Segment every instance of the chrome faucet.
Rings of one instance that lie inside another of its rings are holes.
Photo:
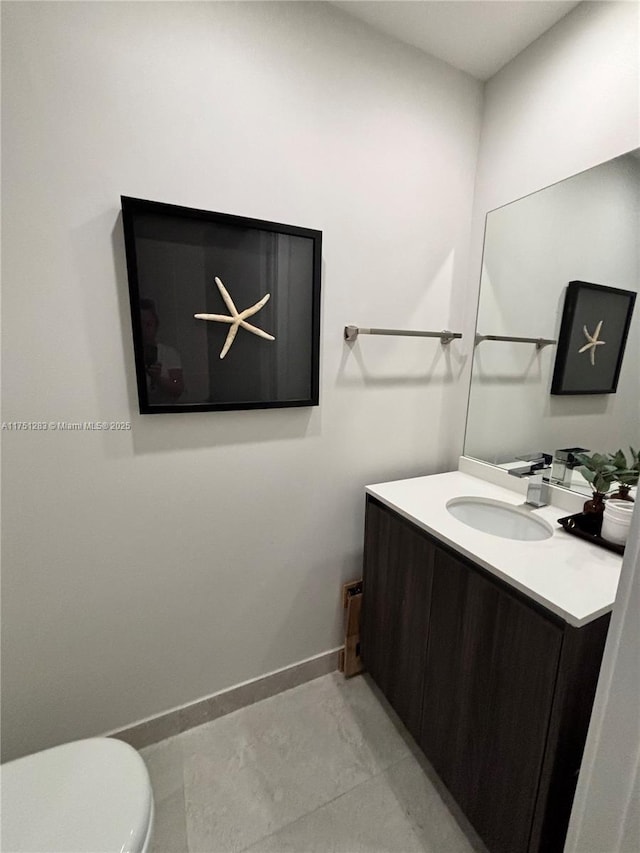
[[[538,508],[545,506],[549,504],[549,483],[544,481],[542,471],[530,477],[527,490],[526,504]]]

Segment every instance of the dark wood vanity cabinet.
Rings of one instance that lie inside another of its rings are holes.
[[[420,740],[422,717],[422,704],[432,586],[434,550],[430,542],[411,524],[372,501],[367,508],[365,547],[366,582],[368,586],[367,617],[363,621],[361,648],[368,648],[368,670],[415,739]]]
[[[420,745],[455,799],[491,851],[527,851],[555,685],[558,658],[562,642],[561,628],[455,557],[437,549],[430,626]]]
[[[365,665],[491,853],[562,853],[609,620],[608,614],[577,630],[441,543],[377,501],[367,497],[361,651]]]

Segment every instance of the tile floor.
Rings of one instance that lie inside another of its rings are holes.
[[[156,826],[153,853],[381,853],[467,853],[484,850],[467,826],[465,835],[429,778],[429,768],[415,755],[405,732],[364,675],[348,680],[334,672],[141,750],[150,772],[156,804]]]

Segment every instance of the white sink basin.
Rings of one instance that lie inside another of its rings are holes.
[[[448,512],[458,520],[477,530],[507,539],[532,541],[549,539],[553,534],[553,528],[545,521],[531,514],[531,512],[501,501],[481,497],[461,496],[448,501],[446,505]]]

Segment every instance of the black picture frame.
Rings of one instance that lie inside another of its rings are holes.
[[[139,408],[141,414],[305,407],[319,405],[320,314],[322,231],[131,197],[120,196],[128,279]],[[228,351],[225,346],[232,325],[230,321],[196,319],[196,313],[216,317],[233,315],[228,298],[239,313],[250,307],[261,306],[239,326]]]
[[[578,395],[611,394],[616,392],[636,297],[636,292],[583,281],[571,281],[567,286],[551,387],[551,395]],[[599,323],[603,346],[597,345],[587,350],[589,342],[584,329],[594,337]]]

